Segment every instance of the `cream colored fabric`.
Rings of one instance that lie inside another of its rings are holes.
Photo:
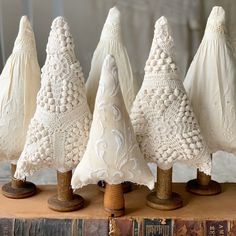
[[[91,114],[87,103],[83,73],[79,62],[75,56],[73,39],[68,25],[63,17],[58,17],[53,21],[47,45],[47,56],[45,64],[42,70],[42,85],[37,97],[37,107],[33,118],[30,124],[24,149],[18,162],[15,177],[23,180],[26,176],[31,175],[37,170],[48,167],[56,169],[61,172],[65,172],[74,168],[78,163],[84,152],[87,143],[91,120]]]
[[[163,15],[167,18],[172,30],[175,43],[175,58],[178,65],[180,77],[183,80],[186,74],[189,65],[198,47],[202,37],[202,27],[204,23],[203,18],[203,12],[204,8],[203,5],[203,1],[208,2],[204,0],[149,0],[152,6],[154,17],[154,19],[157,19]]]
[[[190,98],[204,136],[212,153],[221,150],[236,154],[236,72],[235,58],[233,56],[232,49],[226,33],[225,24],[225,10],[221,7],[214,7],[208,19],[208,20],[203,39],[187,73],[184,83],[185,87]]]
[[[91,64],[91,68],[88,79],[86,83],[87,95],[88,101],[91,111],[95,110],[94,109],[94,104],[98,86],[101,72],[102,64],[107,54],[112,54],[116,58],[117,64],[119,71],[120,77],[119,75],[120,84],[126,107],[129,112],[136,94],[137,90],[137,81],[133,77],[132,71],[128,55],[122,39],[120,18],[121,18],[119,10],[115,7],[110,9],[110,10],[106,21],[104,25],[98,45],[93,55]]]
[[[173,163],[180,161],[199,168],[209,175],[211,168],[210,159],[207,147],[202,137],[199,127],[183,85],[182,81],[179,77],[173,54],[173,41],[168,23],[166,17],[161,17],[156,21],[153,41],[150,52],[145,68],[145,76],[142,86],[135,99],[131,112],[131,120],[139,143],[142,151],[147,161],[156,163],[160,168],[165,169],[172,167]]]
[[[154,186],[154,178],[141,153],[136,140],[130,119],[125,107],[119,83],[117,68],[114,57],[109,55],[105,59],[103,65],[95,105],[95,107],[91,129],[87,148],[81,162],[80,162],[75,171],[72,178],[72,187],[76,189],[88,184],[95,184],[100,180],[104,180],[110,184],[119,184],[125,181],[130,181],[139,184],[147,185],[151,190]]]
[[[19,159],[18,158],[23,149],[27,130],[30,120],[35,112],[36,102],[36,96],[40,86],[40,69],[38,64],[34,34],[29,21],[26,16],[23,16],[20,21],[18,35],[15,41],[13,50],[0,76],[0,159],[9,160]]]

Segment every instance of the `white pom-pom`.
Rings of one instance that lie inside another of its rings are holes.
[[[173,63],[171,63],[170,66],[172,70],[175,70],[176,69],[176,65]]]
[[[174,101],[175,99],[175,97],[172,93],[170,96],[169,94],[169,99],[170,101]]]
[[[157,62],[158,65],[163,65],[164,64],[164,60],[163,59],[159,59]]]
[[[161,59],[162,58],[163,59],[167,57],[167,54],[163,52],[160,54]]]
[[[179,96],[180,92],[179,89],[176,88],[174,91],[174,95],[177,96]]]
[[[167,64],[171,64],[172,62],[172,58],[169,57],[165,60]]]

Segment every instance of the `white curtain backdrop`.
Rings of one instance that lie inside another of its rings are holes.
[[[227,23],[231,37],[236,46],[236,0],[124,0],[28,0],[0,0],[0,73],[12,50],[14,41],[17,34],[20,17],[25,14],[30,18],[35,33],[39,62],[42,67],[46,55],[45,50],[51,23],[56,16],[62,15],[66,17],[71,28],[75,41],[77,56],[81,63],[86,77],[87,78],[90,67],[91,58],[99,39],[102,27],[104,23],[109,9],[116,4],[120,10],[122,15],[122,26],[124,38],[130,58],[135,77],[141,85],[144,73],[143,68],[149,52],[153,34],[153,27],[155,22],[161,15],[165,15],[171,24],[176,46],[176,59],[181,70],[181,76],[184,77],[189,64],[200,42],[208,15],[214,5],[222,5],[226,11]],[[219,181],[223,182],[228,181],[236,181],[236,157],[225,153],[216,153],[214,160],[213,177]],[[195,170],[181,165],[174,166],[174,181],[185,181],[195,176]],[[44,183],[53,182],[55,171],[45,171],[32,178],[37,182]],[[0,162],[0,182],[10,178],[9,165]]]

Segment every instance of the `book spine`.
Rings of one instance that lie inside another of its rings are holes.
[[[227,236],[228,234],[228,222],[225,220],[221,221],[213,220],[207,220],[206,223],[206,235],[209,236]]]
[[[11,235],[10,236],[14,235],[14,219],[9,219],[4,218],[0,219],[0,235],[3,236],[7,236]]]
[[[104,235],[104,236],[108,235],[108,231],[109,225],[108,220],[104,219],[84,219],[84,220],[83,224],[80,224],[81,232],[82,232],[81,236],[90,236],[95,235],[93,236],[100,235]],[[77,235],[76,233],[75,235]]]
[[[172,236],[172,220],[170,219],[144,219],[143,224],[143,236]]]

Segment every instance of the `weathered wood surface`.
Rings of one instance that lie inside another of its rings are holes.
[[[193,235],[200,236],[204,236],[208,234],[217,235],[236,235],[236,209],[235,204],[236,188],[236,184],[222,184],[222,193],[218,195],[209,197],[193,195],[185,191],[185,184],[173,184],[173,190],[181,194],[184,200],[184,207],[173,211],[161,211],[150,208],[146,206],[146,195],[151,192],[147,188],[139,187],[125,195],[126,215],[113,221],[112,226],[113,232],[109,235],[134,236],[167,236],[171,235],[178,236],[184,235],[189,236]],[[64,213],[55,212],[47,208],[47,199],[51,196],[56,193],[56,186],[39,186],[40,192],[32,198],[16,200],[6,198],[0,194],[0,236],[85,236],[106,236],[111,229],[109,225],[110,220],[104,212],[103,205],[103,193],[99,191],[98,187],[93,185],[82,189],[78,192],[85,198],[85,208],[74,212]]]

